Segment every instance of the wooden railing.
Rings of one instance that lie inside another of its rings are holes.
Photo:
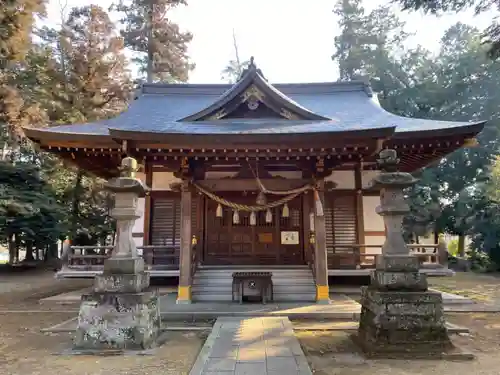
[[[197,244],[195,243],[193,243],[192,247],[191,266],[191,276],[194,276],[198,266],[197,261],[198,263],[197,248]]]
[[[328,265],[329,269],[344,269],[367,268],[371,268],[375,267],[376,257],[381,253],[382,245],[354,244],[349,245],[341,244],[336,244],[328,254]],[[411,253],[419,258],[422,264],[444,264],[446,260],[443,258],[446,256],[442,248],[446,244],[408,244]],[[364,253],[368,249],[380,249],[380,253]]]
[[[312,272],[314,279],[315,281],[316,279],[316,275],[315,270],[316,272],[315,261],[315,247],[314,243],[309,243],[309,249],[310,259],[308,263],[308,265]]]
[[[66,266],[71,269],[86,270],[91,270],[94,268],[102,268],[105,259],[109,258],[114,247],[112,246],[72,246],[69,250]],[[152,245],[150,246],[138,246],[137,249],[142,252],[142,256],[147,266],[154,269],[179,269],[179,256],[180,248],[177,246],[158,246]]]

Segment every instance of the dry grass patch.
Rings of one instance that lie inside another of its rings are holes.
[[[73,375],[113,375],[117,374],[150,375],[188,375],[191,368],[207,336],[207,331],[187,332],[178,331],[166,333],[166,343],[155,350],[153,355],[143,356],[120,356],[110,357],[59,355],[72,347],[72,333],[58,333],[46,334],[39,330],[50,327],[76,316],[77,312],[67,311],[65,306],[40,306],[38,302],[40,298],[82,288],[93,280],[55,280],[52,273],[27,273],[23,275],[0,275],[0,310],[10,310],[10,312],[0,312],[0,375],[52,375],[56,374]],[[15,312],[20,310],[39,311],[35,313]],[[50,308],[66,311],[40,311]]]
[[[296,336],[299,340],[310,365],[315,375],[384,375],[390,374],[399,375],[427,375],[431,374],[450,375],[465,373],[488,375],[496,375],[500,366],[500,359],[497,355],[500,345],[500,314],[484,314],[484,316],[473,316],[474,314],[460,314],[449,319],[452,323],[469,326],[473,331],[471,335],[453,336],[453,342],[458,346],[466,351],[473,351],[477,356],[477,360],[469,362],[435,361],[416,360],[412,361],[404,360],[365,360],[351,340],[348,332],[336,331],[296,331]],[[496,329],[487,329],[488,325],[498,325]],[[477,321],[476,325],[469,323]],[[498,315],[495,319],[492,315]]]
[[[454,277],[436,277],[428,278],[430,287],[434,289],[463,296],[474,300],[478,302],[487,303],[500,303],[500,276],[491,274],[480,274],[472,272],[458,272]]]
[[[36,374],[49,375],[58,373],[72,375],[104,375],[127,374],[147,375],[151,374],[174,375],[188,374],[207,336],[207,332],[166,332],[166,343],[155,350],[153,355],[141,356],[117,356],[107,357],[60,355],[66,350],[71,348],[72,340],[72,333],[45,334],[40,332],[40,328],[56,324],[70,318],[70,314],[50,313],[43,313],[33,314],[0,314],[2,329],[0,333],[0,365],[3,374],[14,375]]]

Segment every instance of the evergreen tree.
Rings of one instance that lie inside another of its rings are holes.
[[[475,10],[476,15],[487,12],[494,13],[492,12],[500,10],[500,0],[395,0],[401,5],[404,10],[423,10],[432,14],[438,15],[450,11],[458,12],[472,8]],[[484,37],[482,41],[488,45],[488,53],[489,57],[496,58],[500,57],[500,26],[495,18],[482,35]]]
[[[435,164],[418,173],[419,183],[408,191],[412,211],[405,220],[406,229],[410,234],[421,235],[432,229],[436,232],[444,231],[460,235],[463,243],[463,235],[470,233],[477,210],[486,205],[480,188],[487,179],[491,155],[498,153],[498,109],[500,104],[495,93],[500,86],[497,64],[487,60],[479,31],[462,24],[458,24],[450,28],[441,40],[442,48],[438,56],[432,58],[428,52],[420,48],[410,51],[402,50],[400,46],[406,34],[398,32],[403,26],[387,8],[381,7],[367,16],[356,0],[338,2],[337,10],[343,18],[342,34],[336,39],[337,50],[335,56],[341,68],[341,79],[350,79],[360,75],[368,75],[375,92],[379,93],[381,105],[388,111],[405,116],[441,120],[467,121],[472,120],[491,120],[479,138],[479,148],[458,150],[442,160],[437,160]]]
[[[31,37],[36,18],[45,14],[45,0],[16,0],[7,2],[3,2],[0,8],[0,124],[4,124],[9,140],[18,141],[21,127],[30,123],[36,124],[44,120],[36,106],[31,106],[24,101],[16,86],[16,71],[24,62],[27,53],[31,46]]]
[[[20,246],[23,245],[30,250],[27,255],[28,259],[32,258],[32,250],[37,249],[46,250],[47,246],[56,242],[64,231],[63,220],[65,213],[63,206],[58,204],[55,192],[40,173],[40,169],[36,164],[23,162],[19,162],[14,165],[7,162],[0,162],[0,242],[7,242],[9,246],[10,259],[11,263],[16,257]]]
[[[91,122],[115,116],[125,109],[132,86],[125,56],[123,39],[118,34],[106,11],[96,5],[74,8],[70,11],[60,30],[44,28],[39,34],[52,51],[52,59],[47,69],[51,90],[40,95],[49,108],[49,115],[52,122],[62,124]],[[66,204],[71,215],[67,215],[66,220],[72,236],[80,228],[86,228],[94,238],[100,238],[111,231],[111,222],[107,212],[109,207],[108,194],[101,192],[101,180],[85,174],[83,170],[72,171],[64,168],[61,162],[55,159],[47,159],[47,167],[50,171],[47,176],[53,181],[65,181],[58,189],[58,198]]]
[[[179,26],[168,17],[171,10],[181,5],[187,5],[186,0],[121,0],[111,8],[124,15],[121,21],[123,26],[122,33],[125,40],[125,45],[139,55],[132,61],[140,66],[141,73],[146,74],[148,82],[158,81],[169,82],[184,82],[188,80],[188,74],[195,66],[190,61],[187,51],[189,43],[193,37],[191,33],[182,31]]]
[[[59,50],[59,58],[56,64],[51,69],[53,88],[52,93],[55,104],[55,110],[52,116],[58,123],[73,123],[94,121],[114,116],[124,109],[131,90],[131,82],[124,51],[123,39],[116,34],[115,26],[111,21],[107,12],[98,6],[93,5],[72,9],[62,29],[58,32],[46,33],[46,35],[59,35],[57,46]]]

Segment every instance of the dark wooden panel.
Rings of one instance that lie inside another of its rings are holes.
[[[152,245],[180,246],[180,195],[176,197],[162,198],[153,198],[152,206],[151,238]]]
[[[342,248],[342,245],[351,245],[357,243],[356,193],[354,192],[347,194],[337,194],[333,192],[325,194],[325,212],[326,236],[328,259],[329,268],[355,268],[357,265],[357,256],[351,247]]]
[[[151,244],[159,246],[171,246],[178,253],[180,249],[181,234],[180,230],[181,218],[181,210],[180,206],[181,202],[181,198],[180,193],[164,196],[152,196],[151,225]],[[192,219],[193,233],[196,233],[197,227],[197,209],[198,199],[193,199],[192,206]]]
[[[294,264],[304,264],[301,198],[298,198],[289,204],[290,217],[282,217],[282,206],[272,210],[273,218],[271,223],[266,223],[266,211],[256,212],[256,225],[250,225],[250,212],[239,211],[239,223],[233,223],[233,210],[223,207],[223,218],[216,217],[217,202],[206,200],[206,226],[204,262],[208,264],[261,265]],[[296,245],[281,245],[281,231],[295,231],[299,233],[300,242]],[[245,197],[239,194],[231,194],[226,197],[231,201],[250,205],[255,204],[255,196]]]

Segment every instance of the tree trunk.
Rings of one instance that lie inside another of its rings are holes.
[[[80,212],[79,212],[81,196],[82,185],[82,181],[84,176],[84,172],[80,169],[79,169],[76,175],[74,188],[73,193],[72,207],[71,214],[71,223],[70,238],[72,238],[76,235],[76,231],[77,231]]]
[[[12,264],[15,262],[16,248],[14,237],[14,233],[9,236],[8,242],[9,258],[9,263]]]
[[[57,259],[59,258],[58,253],[58,244],[56,243],[52,243],[48,245],[47,244],[46,260],[52,260]]]
[[[461,257],[465,257],[465,237],[462,233],[458,238],[458,255]]]
[[[15,256],[16,262],[19,262],[19,258],[20,248],[21,241],[19,236],[15,236]]]
[[[147,30],[147,83],[153,83],[153,64],[154,60],[153,45],[153,17],[154,7],[152,2],[148,11]]]
[[[26,250],[25,261],[34,261],[33,247],[33,243],[32,241],[28,241],[26,245]]]
[[[6,160],[8,153],[9,149],[8,151],[9,146],[7,142],[5,141],[3,144],[2,149],[0,155],[0,160],[4,161],[5,160]]]

